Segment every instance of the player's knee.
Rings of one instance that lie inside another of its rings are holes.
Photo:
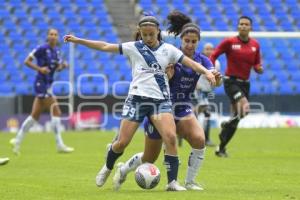
[[[170,131],[166,131],[164,134],[163,139],[166,146],[172,146],[172,147],[176,146],[176,136],[175,132]]]
[[[191,137],[190,138],[191,147],[196,149],[200,149],[205,147],[205,135],[203,134],[196,134],[198,135],[194,135]]]

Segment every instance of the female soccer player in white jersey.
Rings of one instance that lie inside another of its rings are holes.
[[[169,166],[167,174],[168,178],[167,190],[177,191],[186,190],[184,187],[180,186],[177,181],[178,167],[179,163],[177,154],[175,125],[172,113],[169,88],[167,75],[165,71],[169,63],[175,63],[180,62],[198,72],[205,75],[212,85],[215,85],[215,78],[213,74],[201,65],[195,62],[191,59],[183,55],[181,51],[169,44],[165,43],[160,40],[160,35],[159,24],[156,18],[152,16],[143,16],[138,23],[138,29],[142,40],[118,44],[113,44],[102,41],[95,41],[78,38],[72,35],[65,35],[64,41],[80,44],[97,50],[123,54],[127,56],[132,66],[132,73],[133,79],[130,85],[129,93],[124,105],[122,115],[123,119],[121,121],[119,135],[117,139],[111,146],[107,154],[106,162],[96,176],[96,183],[99,187],[103,186],[111,172],[116,161],[123,153],[126,147],[130,142],[139,125],[144,119],[147,116],[159,131],[166,146],[165,153],[165,161]]]
[[[202,190],[203,188],[196,183],[195,179],[203,162],[205,149],[205,139],[204,132],[197,120],[193,112],[192,98],[195,88],[200,76],[200,74],[192,70],[183,64],[178,63],[169,71],[168,75],[170,79],[169,82],[171,94],[171,98],[173,105],[173,113],[176,123],[177,134],[188,142],[192,149],[189,157],[187,174],[185,181],[185,188],[189,190]],[[181,46],[180,48],[186,56],[201,64],[209,70],[215,70],[209,58],[199,52],[196,52],[197,47],[200,40],[200,29],[196,24],[192,23],[190,18],[183,14],[177,11],[174,11],[169,14],[168,18],[170,26],[167,30],[176,35],[180,34],[181,42]],[[162,142],[162,135],[153,123],[152,123],[148,120],[144,123],[145,133],[145,145],[144,152],[136,154],[124,164],[123,163],[119,163],[113,180],[115,189],[119,189],[121,185],[125,180],[127,174],[135,169],[139,165],[145,162],[153,163],[158,157],[161,150]],[[214,72],[220,81],[220,73]]]
[[[66,63],[62,62],[60,55],[60,51],[57,47],[58,41],[58,31],[52,28],[48,30],[47,37],[47,42],[44,44],[39,46],[32,51],[25,60],[25,64],[29,67],[37,71],[37,72],[34,84],[34,88],[36,96],[33,103],[31,115],[26,118],[17,134],[16,138],[12,138],[10,142],[13,146],[13,151],[15,154],[19,154],[21,144],[24,138],[25,134],[39,119],[41,113],[45,110],[49,110],[51,114],[51,125],[55,133],[57,148],[58,152],[69,153],[74,151],[74,148],[65,145],[61,136],[60,123],[61,123],[60,119],[61,111],[58,105],[56,98],[51,95],[49,91],[53,82],[54,76],[55,71],[60,70],[66,67]],[[32,61],[35,59],[37,64]]]

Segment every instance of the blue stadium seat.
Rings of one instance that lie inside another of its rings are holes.
[[[27,83],[23,83],[21,84],[16,84],[15,87],[15,92],[18,94],[24,95],[28,95],[33,94],[33,88],[32,84]]]
[[[3,96],[12,95],[14,92],[14,84],[6,82],[4,84],[3,82],[0,86],[0,95]]]

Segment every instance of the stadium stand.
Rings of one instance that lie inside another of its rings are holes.
[[[110,18],[103,0],[97,0],[93,1],[85,0],[76,0],[76,4],[68,0],[61,1],[55,3],[51,0],[45,0],[41,1],[35,0],[27,0],[25,1],[2,1],[0,4],[0,23],[1,27],[0,34],[0,95],[7,95],[15,94],[26,95],[31,95],[33,92],[33,83],[36,72],[27,67],[22,63],[30,51],[38,45],[44,43],[47,29],[52,27],[58,29],[61,37],[65,34],[70,33],[74,33],[79,36],[94,39],[101,39],[113,42],[120,42]],[[76,80],[78,76],[84,72],[93,74],[100,73],[111,74],[107,77],[109,81],[124,80],[130,80],[131,76],[130,69],[126,59],[121,56],[92,51],[84,47],[77,46],[75,56],[75,67],[74,71]],[[88,95],[93,95],[101,94],[103,90],[98,82],[88,82],[83,89],[82,93]],[[69,88],[64,85],[55,85],[53,92],[57,95],[64,95],[69,92]],[[56,74],[56,80],[61,81],[69,81],[68,70]],[[64,59],[68,57],[68,45],[60,44]],[[118,92],[128,93],[124,89]]]
[[[30,0],[2,1],[0,7],[0,95],[12,94],[29,95],[33,93],[33,84],[35,72],[24,65],[23,61],[30,51],[37,45],[43,43],[47,29],[51,27],[58,28],[61,37],[67,33],[74,33],[78,36],[94,39],[104,39],[111,42],[120,42],[116,30],[113,26],[107,9],[103,0],[76,0],[75,4],[68,0],[61,1],[43,0]],[[298,21],[300,14],[300,5],[297,0],[271,0],[267,1],[253,0],[208,0],[203,1],[195,0],[140,0],[139,5],[142,9],[156,13],[162,22],[171,10],[176,9],[189,14],[200,26],[203,31],[234,31],[236,27],[236,20],[241,15],[254,16],[254,31],[300,31],[300,25]],[[253,94],[300,94],[300,67],[299,56],[300,39],[270,39],[258,38],[261,46],[266,72],[263,76],[252,75],[253,84],[251,90]],[[98,73],[106,73],[109,83],[119,80],[127,81],[131,80],[131,70],[127,61],[123,56],[92,51],[82,46],[76,46],[74,75],[76,80],[78,76],[84,72],[93,74]],[[97,81],[86,82],[82,92],[87,95],[100,94],[105,91]],[[63,85],[55,87],[55,94],[63,95],[69,92],[67,87]],[[56,74],[56,80],[63,81],[68,81],[68,70]],[[207,38],[201,38],[200,50],[206,41],[217,45],[221,39]],[[68,58],[68,45],[61,44],[63,58]],[[119,94],[126,94],[129,86],[123,86],[116,91]],[[216,94],[224,94],[223,88],[217,88]],[[167,39],[168,41],[178,45],[178,41]],[[221,58],[221,65],[225,66],[224,59]],[[109,87],[109,94],[113,89]]]

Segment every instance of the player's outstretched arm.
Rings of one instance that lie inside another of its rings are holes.
[[[76,37],[72,35],[65,35],[64,38],[64,42],[71,42],[77,44],[83,45],[88,47],[94,49],[107,52],[118,53],[119,51],[119,46],[118,44],[114,44],[108,43],[104,41],[89,40],[81,38]]]
[[[216,81],[215,77],[212,72],[211,72],[205,68],[205,67],[189,58],[186,56],[184,56],[182,60],[182,64],[191,68],[195,71],[201,74],[204,74],[209,82],[210,82],[211,85],[214,86],[216,85]]]

